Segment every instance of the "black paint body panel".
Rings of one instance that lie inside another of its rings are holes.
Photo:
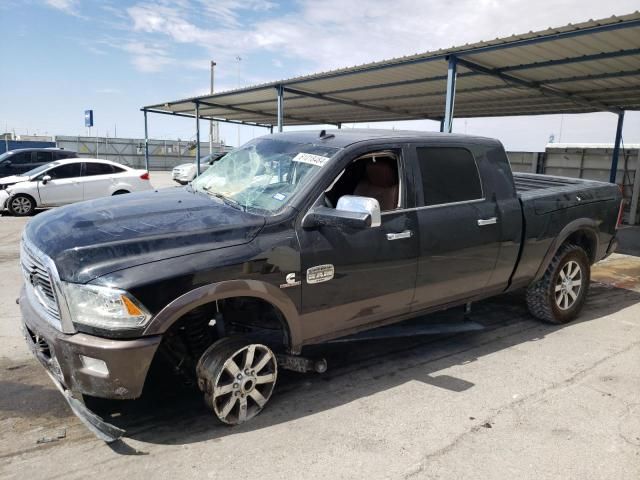
[[[267,217],[246,213],[185,187],[109,198],[63,207],[38,215],[28,225],[24,234],[55,262],[64,281],[117,286],[132,293],[155,317],[141,335],[160,334],[171,326],[191,291],[198,302],[216,300],[230,293],[265,298],[280,307],[288,325],[291,351],[298,352],[302,346],[396,321],[431,310],[489,296],[533,281],[572,228],[589,228],[599,240],[595,261],[603,257],[614,234],[620,194],[614,185],[576,180],[559,187],[538,183],[538,188],[517,192],[504,149],[497,140],[459,135],[391,131],[339,130],[324,144],[341,149],[323,168],[317,180],[278,216]],[[323,226],[311,231],[301,228],[302,218],[340,171],[359,154],[390,147],[402,153],[403,208],[383,215],[382,227],[359,230]],[[425,145],[461,146],[472,151],[479,170],[485,197],[481,202],[421,209],[422,194],[414,148]],[[326,283],[307,284],[306,269],[323,264],[334,265],[335,277]],[[284,139],[299,142],[318,142],[318,131],[277,134]],[[412,237],[390,242],[385,234],[411,230]],[[281,288],[290,272],[302,283],[292,288]],[[477,219],[497,217],[495,225],[478,226]],[[530,183],[547,177],[527,176]],[[589,201],[575,201],[578,194]]]

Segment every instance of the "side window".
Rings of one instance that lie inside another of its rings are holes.
[[[62,165],[47,171],[45,174],[51,176],[52,179],[63,179],[76,177],[80,177],[80,169],[81,163],[73,163]]]
[[[388,150],[368,153],[355,158],[341,173],[325,193],[325,205],[335,208],[340,198],[345,195],[355,195],[374,198],[379,202],[381,211],[390,211],[401,207],[401,192],[399,152]]]
[[[428,206],[473,200],[483,198],[482,188],[477,166],[471,152],[463,148],[449,147],[417,147],[417,155],[420,169],[424,195],[424,206]]]
[[[116,166],[112,166],[113,172],[114,173],[121,173],[127,171],[124,169]]]
[[[74,157],[74,155],[69,153],[70,152],[53,152],[54,161],[55,160],[59,160],[63,159],[72,158]]]
[[[10,156],[7,160],[10,160],[12,164],[16,164],[17,165],[31,163],[31,159],[32,153],[30,152],[21,152],[23,153],[18,153]]]
[[[85,171],[84,175],[87,176],[103,175],[108,174],[113,174],[113,168],[110,164],[94,163],[85,163]]]
[[[36,153],[36,157],[35,161],[38,163],[49,163],[53,160],[52,156],[52,152],[38,151]]]

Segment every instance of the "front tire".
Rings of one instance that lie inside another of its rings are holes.
[[[272,394],[277,378],[277,362],[275,354],[264,344],[251,343],[241,338],[223,338],[212,345],[204,352],[199,361],[196,370],[199,389],[203,391],[206,403],[220,421],[225,424],[236,425],[243,423],[253,418],[262,410]]]
[[[9,199],[7,205],[8,209],[12,215],[21,217],[26,216],[32,215],[36,208],[36,204],[33,198],[27,195],[23,194],[18,194]]]
[[[576,318],[583,306],[587,295],[590,282],[590,262],[585,250],[577,245],[568,244],[561,247],[554,257],[542,278],[528,287],[526,298],[527,304],[530,313],[537,318],[548,323],[557,324],[565,324]]]

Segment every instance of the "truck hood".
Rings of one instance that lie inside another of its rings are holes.
[[[61,279],[78,283],[86,283],[98,277],[118,270],[168,258],[227,247],[249,242],[255,237],[265,223],[265,217],[247,213],[225,204],[220,200],[185,187],[116,196],[76,204],[47,211],[34,217],[25,228],[25,238],[54,261]]]

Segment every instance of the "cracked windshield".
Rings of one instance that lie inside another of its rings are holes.
[[[226,203],[241,209],[272,215],[277,213],[287,205],[292,197],[306,185],[338,150],[320,145],[298,143],[268,139],[256,139],[229,153],[194,180],[191,185],[196,190],[221,199]]]

